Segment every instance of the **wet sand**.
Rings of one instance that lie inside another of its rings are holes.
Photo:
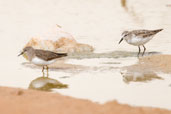
[[[86,100],[78,99],[66,96],[61,95],[57,93],[44,92],[40,91],[31,90],[27,90],[15,88],[4,87],[0,87],[0,109],[2,114],[30,114],[38,113],[45,114],[171,114],[171,111],[166,110],[157,108],[139,107],[133,107],[128,105],[122,104],[117,103],[116,101],[112,101],[104,104],[102,105]]]
[[[134,65],[123,67],[126,68],[127,70],[131,70],[132,69],[133,71],[140,70],[145,72],[146,71],[151,71],[160,72],[167,73],[171,73],[171,55],[152,55],[154,56],[150,56],[144,57],[139,59],[138,63]]]

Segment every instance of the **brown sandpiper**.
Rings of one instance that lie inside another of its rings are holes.
[[[44,77],[44,70],[46,66],[47,72],[47,78],[49,74],[48,73],[48,65],[52,64],[53,63],[58,59],[56,58],[59,58],[67,56],[67,53],[57,53],[50,51],[38,49],[35,49],[29,46],[27,47],[25,47],[22,52],[17,56],[19,56],[24,54],[28,60],[32,63],[36,65],[44,67],[42,69],[43,75]]]

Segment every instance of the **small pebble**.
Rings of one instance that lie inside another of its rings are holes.
[[[17,95],[22,95],[24,92],[21,90],[20,89],[17,93]]]

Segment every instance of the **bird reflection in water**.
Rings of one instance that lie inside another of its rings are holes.
[[[123,80],[125,83],[136,82],[145,82],[150,81],[154,79],[158,79],[162,80],[163,78],[160,77],[155,73],[151,71],[121,71],[121,75],[123,76]]]
[[[57,89],[68,88],[68,85],[66,84],[64,84],[55,79],[54,79],[47,77],[39,77],[37,78],[32,81],[31,82],[29,86],[29,89],[33,89],[45,91],[52,91],[52,89]]]

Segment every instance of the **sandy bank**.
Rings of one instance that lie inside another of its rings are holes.
[[[5,87],[0,87],[0,110],[2,114],[39,114],[37,113],[46,114],[171,114],[171,111],[169,111],[162,109],[155,108],[141,107],[132,107],[128,105],[123,105],[119,104],[115,101],[109,102],[105,104],[101,105],[87,100],[78,99],[61,95],[57,93],[41,92],[43,91],[27,90],[20,89]]]
[[[158,77],[158,72],[169,73],[171,73],[171,55],[152,55],[154,56],[150,56],[139,58],[139,59],[137,63],[133,65],[123,67],[121,73],[123,77],[124,81],[128,83],[132,81],[137,82],[135,81],[140,82],[140,81],[142,82],[149,81],[155,79],[161,79],[162,81],[163,77],[162,79],[159,75]]]
[[[139,59],[138,63],[134,65],[123,67],[130,70],[132,69],[133,70],[134,68],[134,71],[140,69],[142,71],[154,71],[158,72],[171,73],[171,55],[152,55],[154,56],[150,56],[144,57]]]

